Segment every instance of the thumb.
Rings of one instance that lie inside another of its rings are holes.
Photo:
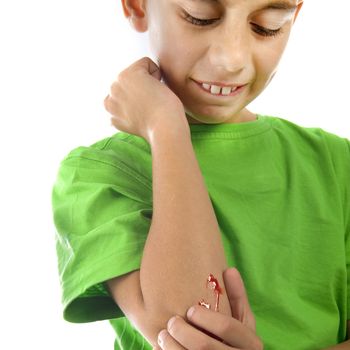
[[[156,63],[153,60],[146,56],[138,60],[128,67],[126,70],[131,70],[135,69],[143,71],[142,72],[152,76],[158,80],[160,81],[161,79],[161,73],[160,69]]]
[[[244,284],[241,276],[239,272],[236,268],[230,268],[225,270],[223,275],[225,287],[230,304],[232,316],[241,322],[246,325],[251,329],[255,331],[256,327],[255,319],[249,304],[248,298]]]
[[[157,64],[154,61],[147,57],[146,60],[147,65],[148,63],[148,72],[155,78],[160,81],[161,79],[161,71]]]

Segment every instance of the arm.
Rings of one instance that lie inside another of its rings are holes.
[[[217,277],[221,286],[224,287],[222,274],[227,267],[219,227],[210,200],[192,145],[189,133],[171,131],[160,128],[152,134],[150,141],[153,164],[153,218],[149,234],[144,251],[140,275],[141,287],[147,311],[153,314],[155,320],[159,320],[158,328],[154,334],[154,341],[159,330],[163,327],[170,316],[177,314],[184,317],[187,309],[206,294],[205,282],[210,272]],[[230,307],[226,294],[221,298],[220,311],[231,316]]]
[[[153,350],[182,349],[207,349],[216,350],[223,349],[222,340],[226,346],[225,349],[237,349],[262,350],[264,346],[261,339],[256,335],[256,321],[251,309],[245,287],[239,271],[235,268],[230,268],[223,273],[225,286],[230,304],[232,317],[199,306],[195,306],[190,309],[187,314],[187,320],[178,317],[169,320],[167,330],[163,330],[159,336],[159,340],[160,347],[157,347]],[[206,333],[198,330],[205,330]]]
[[[348,320],[347,323],[347,338],[348,340],[344,342],[330,348],[323,349],[326,350],[350,350],[350,320]]]
[[[329,348],[323,349],[326,350],[350,350],[350,340],[348,340],[335,346],[333,346]]]
[[[189,132],[172,131],[167,128],[158,127],[149,139],[152,153],[153,187],[153,217],[143,255],[140,272],[134,272],[126,276],[115,279],[108,283],[115,300],[128,317],[139,329],[152,345],[156,345],[158,332],[165,327],[169,318],[175,314],[185,317],[187,309],[206,295],[205,281],[210,272],[217,277],[221,286],[224,287],[222,273],[227,267],[219,228],[192,145]],[[220,312],[231,316],[230,307],[225,291],[220,299]],[[133,295],[129,294],[133,289]]]

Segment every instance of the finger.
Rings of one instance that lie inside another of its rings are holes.
[[[105,99],[104,100],[104,106],[106,110],[106,111],[115,116],[119,115],[118,114],[118,110],[115,101],[111,95],[107,95]]]
[[[160,81],[161,79],[161,73],[160,69],[156,63],[148,57],[145,57],[140,60],[140,61],[142,65],[146,68],[148,73]]]
[[[245,287],[241,276],[239,272],[236,268],[231,268],[224,271],[224,281],[225,287],[227,294],[231,307],[231,312],[233,317],[240,321],[251,329],[255,332],[256,326],[255,318],[251,309]]]
[[[259,338],[256,335],[253,331],[235,318],[225,315],[219,312],[215,312],[197,305],[189,309],[187,316],[188,320],[193,324],[215,335],[223,340],[228,345],[242,349],[253,349]]]
[[[143,57],[135,62],[126,69],[125,71],[132,69],[138,69],[138,68],[151,75],[158,80],[161,80],[161,73],[160,69],[156,63],[153,60],[148,57]]]
[[[163,330],[159,333],[158,338],[158,343],[160,347],[160,349],[165,350],[187,350],[182,346],[169,334],[167,330]]]
[[[217,340],[213,338],[189,324],[183,318],[179,317],[175,317],[170,319],[168,323],[168,331],[171,336],[180,344],[186,349],[190,350],[195,349],[229,350],[240,350],[236,348],[229,347],[222,342]]]
[[[111,124],[119,130],[124,130],[126,126],[127,126],[125,122],[122,118],[118,117],[117,110],[117,109],[113,101],[114,101],[112,97],[109,94],[104,100],[104,105],[106,110],[111,116],[110,121],[111,119]]]
[[[155,64],[152,60],[148,58],[147,62],[148,64],[148,70],[151,75],[155,78],[160,81],[161,79],[161,71],[157,64]]]

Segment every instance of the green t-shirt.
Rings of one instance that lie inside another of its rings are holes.
[[[350,251],[350,141],[318,128],[304,128],[281,118],[259,115],[256,121],[233,124],[190,124],[192,142],[221,231],[228,265],[237,267],[243,278],[257,325],[257,333],[263,341],[266,350],[315,350],[339,343],[346,339],[346,323],[350,313],[349,295]],[[62,160],[52,194],[54,221],[57,231],[57,244],[58,266],[63,293],[62,300],[65,319],[72,322],[89,322],[108,319],[116,332],[115,349],[151,349],[151,347],[129,322],[107,292],[104,281],[140,268],[143,249],[152,219],[152,162],[150,146],[143,138],[123,132],[117,133],[88,147],[77,147]]]

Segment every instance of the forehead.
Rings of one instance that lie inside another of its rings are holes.
[[[191,4],[196,5],[215,5],[222,4],[227,6],[232,7],[236,5],[240,2],[246,3],[247,5],[257,7],[262,10],[265,9],[271,9],[289,11],[295,10],[297,6],[297,1],[295,0],[237,0],[181,0],[182,2]]]

